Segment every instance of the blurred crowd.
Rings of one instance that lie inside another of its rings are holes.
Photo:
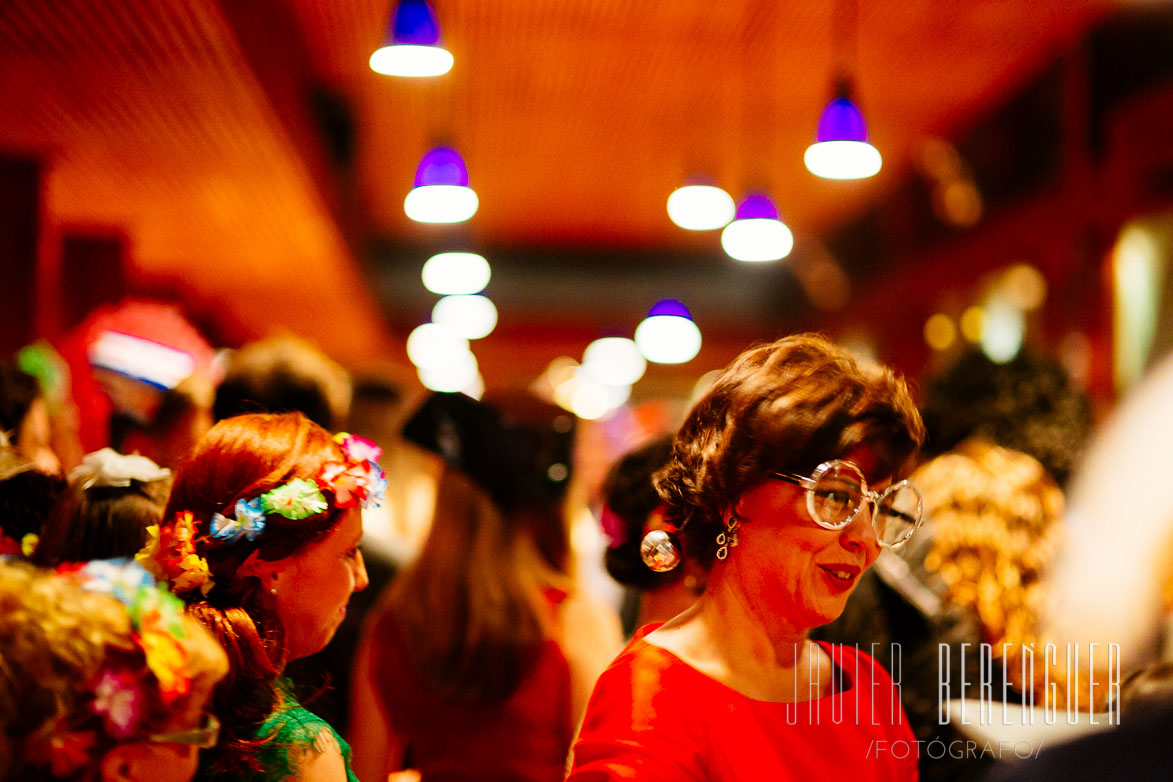
[[[490,780],[723,779],[824,772],[871,779],[1043,778],[1044,764],[1000,767],[997,753],[924,752],[975,740],[975,728],[948,716],[966,699],[1033,715],[1061,709],[1083,728],[1114,712],[1098,742],[1121,730],[1121,713],[1163,717],[1173,697],[1173,514],[1166,456],[1157,447],[1173,409],[1169,363],[1103,422],[1057,361],[1029,349],[1000,365],[970,349],[913,393],[897,376],[815,336],[792,337],[747,350],[695,401],[685,419],[647,428],[625,413],[588,424],[532,393],[425,394],[389,374],[352,375],[306,340],[284,335],[217,352],[171,307],[133,301],[94,315],[59,344],[31,344],[0,365],[0,779]],[[881,730],[850,736],[813,715],[796,725],[767,706],[821,703],[866,686],[898,693]],[[902,742],[923,749],[901,759],[875,752]],[[1111,743],[1081,751],[1111,754]]]

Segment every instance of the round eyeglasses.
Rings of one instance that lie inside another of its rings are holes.
[[[775,473],[770,476],[805,488],[808,511],[815,523],[828,530],[839,530],[850,524],[868,502],[872,505],[872,524],[879,544],[886,548],[898,548],[915,533],[922,520],[923,499],[917,489],[906,480],[893,484],[882,492],[870,491],[861,470],[853,463],[842,460],[832,460],[819,465],[809,477],[790,474]]]

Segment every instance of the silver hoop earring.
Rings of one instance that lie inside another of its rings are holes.
[[[717,559],[724,561],[728,556],[729,548],[738,546],[738,530],[740,521],[734,512],[730,512],[729,516],[725,521],[725,530],[717,535],[716,541],[718,548],[716,555]]]

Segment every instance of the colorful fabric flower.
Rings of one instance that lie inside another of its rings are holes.
[[[139,634],[138,642],[143,650],[147,665],[157,680],[160,693],[165,704],[171,703],[174,699],[187,693],[190,687],[190,679],[187,673],[187,657],[186,650],[175,637],[168,633],[150,629]]]
[[[103,716],[107,733],[112,737],[120,740],[128,738],[136,732],[141,716],[142,690],[137,676],[129,671],[116,671],[105,670],[94,689],[95,696],[92,706],[95,713]]]
[[[377,462],[383,456],[383,450],[371,440],[360,436],[343,432],[335,435],[335,441],[341,445],[349,461],[364,461]]]
[[[298,478],[272,490],[261,497],[265,511],[269,513],[275,513],[292,520],[300,520],[325,511],[328,507],[328,503],[316,484],[312,481]]]
[[[177,513],[175,524],[160,526],[152,525],[147,528],[149,542],[134,558],[159,581],[168,583],[177,595],[198,587],[206,595],[214,585],[206,560],[196,554],[194,539],[194,522],[191,512]]]
[[[234,508],[235,519],[230,519],[218,513],[213,515],[210,526],[210,530],[213,538],[233,543],[244,537],[251,541],[255,539],[265,528],[265,518],[264,501],[262,497],[258,497],[250,501],[243,499],[237,501]]]
[[[142,566],[125,559],[96,560],[85,563],[78,573],[85,581],[85,588],[90,591],[112,595],[130,609],[140,598],[139,591],[142,586],[154,587],[154,579]]]
[[[626,542],[627,538],[626,522],[608,506],[604,506],[601,513],[600,522],[601,527],[608,540],[608,549],[618,548]]]

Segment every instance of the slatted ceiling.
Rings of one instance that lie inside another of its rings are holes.
[[[223,304],[261,334],[275,323],[314,337],[341,359],[389,349],[387,330],[293,144],[246,61],[218,6],[204,0],[160,3],[153,0],[133,0],[116,4],[95,0],[46,3],[4,2],[0,17],[0,143],[3,147],[46,150],[52,163],[46,189],[48,212],[63,223],[115,226],[128,232],[133,262],[146,277],[181,278],[194,289],[226,293]],[[256,307],[254,296],[276,288],[288,291],[288,307]],[[329,312],[348,312],[345,325]]]
[[[323,25],[321,3],[299,0],[295,6],[326,77],[362,81],[358,101],[389,100],[395,109],[357,109],[366,118],[364,155],[374,155],[363,185],[369,207],[386,233],[396,237],[417,235],[399,207],[415,163],[437,127],[447,132],[467,160],[482,202],[473,232],[495,242],[559,239],[646,245],[695,246],[698,238],[678,232],[664,216],[664,198],[686,173],[707,169],[738,196],[751,186],[770,188],[790,222],[802,233],[825,231],[857,212],[897,181],[921,137],[954,129],[974,100],[987,102],[1030,74],[1056,40],[1063,41],[1112,7],[1108,0],[955,2],[860,3],[859,34],[854,54],[857,91],[887,162],[878,179],[846,187],[818,180],[805,171],[801,159],[832,85],[832,3],[745,0],[723,3],[669,1],[634,3],[606,0],[549,2],[490,0],[435,1],[443,33],[458,60],[443,89],[414,91],[400,82],[385,92],[368,87],[373,81],[390,81],[365,69],[373,35],[354,25],[372,24],[380,35],[392,3],[357,0],[327,4],[346,23]],[[610,182],[622,170],[622,188]],[[698,149],[698,140],[720,150]]]

